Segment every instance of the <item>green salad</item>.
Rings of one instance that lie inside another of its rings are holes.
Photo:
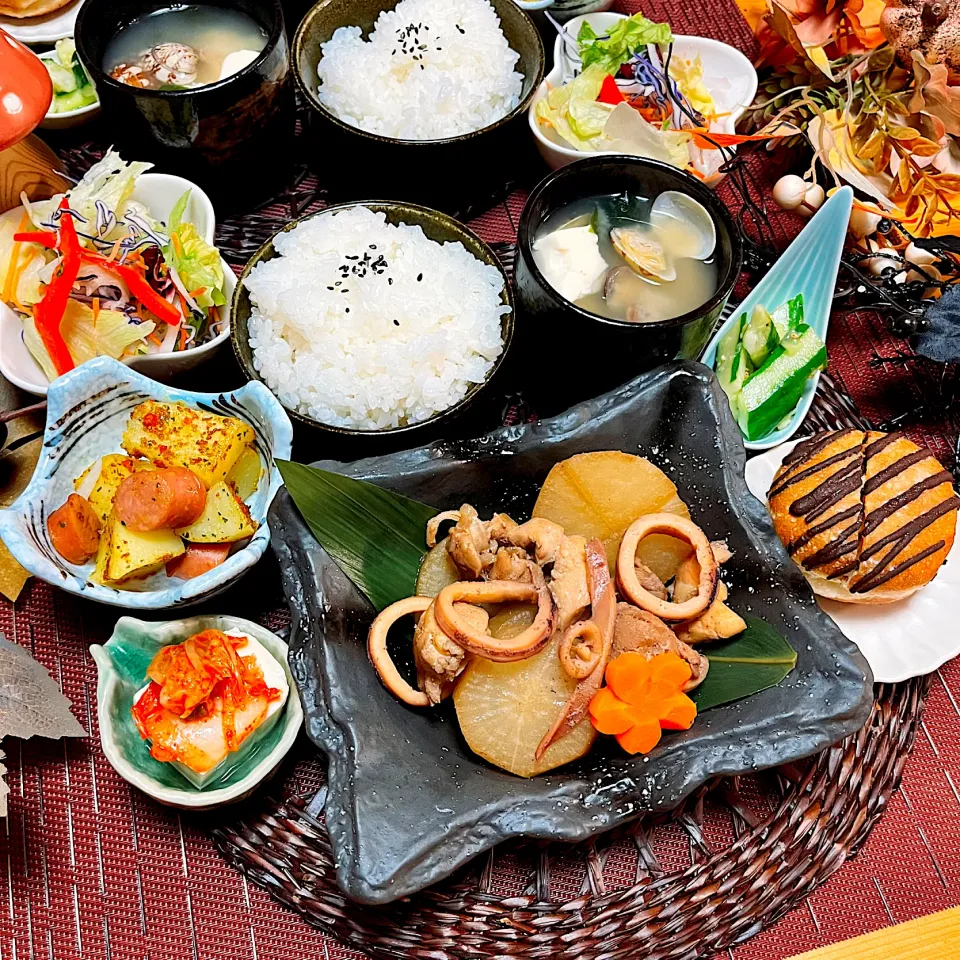
[[[776,429],[794,410],[810,377],[827,366],[827,354],[824,342],[804,320],[803,296],[799,295],[769,312],[761,305],[755,307],[750,318],[744,313],[730,327],[718,344],[715,366],[718,379],[729,400],[744,437],[750,441],[760,440]]]
[[[43,56],[43,62],[51,78],[53,89],[53,98],[48,113],[57,114],[75,110],[97,103],[97,94],[92,82],[78,58],[74,41],[71,37],[57,41],[53,56]]]

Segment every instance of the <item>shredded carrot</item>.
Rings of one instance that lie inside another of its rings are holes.
[[[638,652],[632,651],[621,654],[610,662],[606,669],[606,685],[596,693],[588,706],[593,726],[602,733],[615,735],[621,747],[630,753],[648,753],[660,742],[662,730],[682,730],[691,728],[697,714],[696,704],[682,691],[692,674],[689,664],[676,653],[667,652],[648,659]]]
[[[187,334],[185,325],[181,324],[180,329],[179,336],[179,340],[178,349],[183,350],[186,344]]]
[[[118,256],[121,244],[123,238],[118,238],[115,243],[110,253],[107,258],[109,260],[116,260]]]
[[[96,328],[100,310],[100,300],[98,297],[94,297],[92,301],[92,323],[94,328]]]
[[[189,293],[190,298],[195,299],[200,296],[202,296],[206,291],[206,286],[202,286]]]
[[[2,295],[2,299],[6,302],[12,302],[16,296],[19,283],[20,266],[19,262],[22,243],[15,240],[7,267],[7,271]],[[30,221],[25,211],[21,217],[17,232],[23,232]]]
[[[176,233],[171,235],[171,240],[175,251],[178,257],[183,255],[183,249],[179,239]]]
[[[162,346],[162,340],[152,331],[147,337],[148,340],[158,346]]]

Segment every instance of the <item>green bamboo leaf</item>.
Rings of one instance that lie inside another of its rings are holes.
[[[425,529],[427,521],[437,513],[436,509],[373,484],[293,462],[280,460],[276,462],[290,494],[317,540],[378,610],[413,594],[422,558],[426,552]],[[760,619],[747,616],[747,629],[727,643],[712,645],[706,653],[711,664],[706,680],[692,695],[700,712],[743,698],[779,683],[795,667],[797,654],[774,628]]]
[[[773,627],[758,618],[746,616],[747,629],[727,642],[711,646],[706,653],[710,666],[705,682],[691,695],[700,712],[749,696],[780,683],[796,665],[797,653]]]
[[[420,562],[426,550],[425,531],[427,521],[437,513],[436,509],[369,483],[290,461],[278,460],[277,465],[289,493],[319,543],[378,610],[413,594]]]

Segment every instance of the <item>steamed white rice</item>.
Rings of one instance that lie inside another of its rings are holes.
[[[368,40],[364,41],[360,27],[340,27],[321,48],[319,96],[324,105],[343,121],[367,131],[395,139],[426,140],[450,138],[487,127],[512,111],[520,102],[523,76],[514,69],[520,56],[509,45],[501,29],[499,18],[488,0],[403,0],[392,10],[381,13]]]
[[[483,383],[502,351],[501,316],[510,310],[500,301],[504,279],[497,269],[480,261],[459,242],[438,243],[427,238],[419,227],[388,224],[384,214],[359,207],[314,217],[274,240],[279,256],[258,264],[245,281],[253,306],[249,322],[250,343],[257,372],[286,406],[327,424],[360,429],[382,429],[423,421],[457,403],[474,383]]]

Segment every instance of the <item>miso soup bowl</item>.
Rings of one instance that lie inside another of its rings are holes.
[[[619,386],[637,375],[673,359],[699,359],[733,289],[741,267],[742,247],[739,231],[724,204],[696,178],[665,163],[637,157],[605,155],[576,161],[546,176],[530,194],[520,220],[515,280],[518,309],[518,352],[530,358],[528,388],[541,414],[554,413]],[[534,261],[532,248],[542,224],[554,213],[569,204],[595,196],[629,192],[651,199],[668,190],[684,192],[705,206],[716,227],[717,288],[711,297],[696,309],[671,319],[642,324],[612,319],[588,311],[561,296],[545,278]]]
[[[545,58],[542,41],[532,19],[512,0],[491,0],[509,46],[521,56],[515,68],[524,77],[520,101],[510,113],[485,128],[455,137],[435,140],[394,139],[360,129],[337,117],[320,99],[317,67],[322,55],[321,48],[340,27],[358,26],[367,38],[381,12],[393,9],[399,0],[320,0],[303,18],[293,41],[293,59],[297,83],[309,110],[308,134],[310,146],[308,155],[322,181],[334,190],[338,201],[373,195],[384,199],[409,201],[459,215],[481,205],[488,209],[492,197],[500,196],[506,183],[515,179],[526,155],[537,161],[525,130],[526,111],[544,76]]]
[[[138,88],[113,79],[104,69],[104,55],[110,41],[122,29],[147,14],[174,6],[169,0],[86,0],[77,19],[75,38],[79,57],[98,90],[103,116],[117,147],[127,159],[150,160],[164,171],[179,174],[201,185],[214,199],[219,209],[250,209],[259,202],[270,198],[288,181],[295,134],[295,92],[281,0],[203,0],[205,5],[243,12],[260,25],[269,38],[259,56],[239,72],[220,81],[191,89],[151,90]]]

